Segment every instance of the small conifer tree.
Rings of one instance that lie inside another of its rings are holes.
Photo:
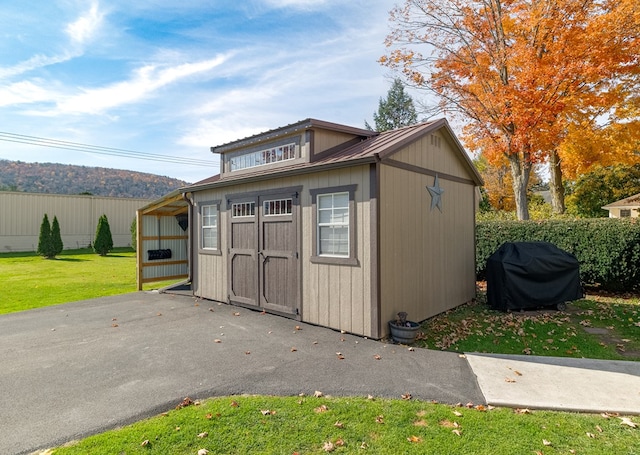
[[[55,258],[55,253],[51,233],[51,226],[49,222],[48,215],[44,214],[40,229],[39,239],[37,251],[38,254],[43,256],[48,259]]]
[[[137,249],[137,220],[138,219],[134,218],[130,227],[131,239],[131,245],[135,252]]]
[[[113,249],[113,242],[109,224],[107,217],[104,213],[100,218],[97,226],[95,238],[93,248],[96,253],[102,256],[106,256],[109,251]]]
[[[63,250],[63,243],[61,237],[60,227],[56,215],[54,217],[51,228],[51,238],[54,255],[60,254]]]

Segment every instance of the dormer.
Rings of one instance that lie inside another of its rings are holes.
[[[271,169],[276,169],[302,163],[309,163],[337,152],[378,134],[377,132],[313,119],[307,119],[299,122],[236,141],[215,147],[211,147],[211,152],[220,154],[220,178],[250,174],[254,172],[267,172]]]

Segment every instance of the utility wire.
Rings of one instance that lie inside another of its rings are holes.
[[[158,161],[197,166],[216,166],[220,164],[213,161],[148,153],[116,148],[97,146],[92,145],[25,135],[5,132],[0,132],[0,141],[19,143],[54,148],[106,155],[124,157],[137,159]]]

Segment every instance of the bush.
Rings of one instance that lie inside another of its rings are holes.
[[[106,256],[108,252],[113,249],[113,242],[109,224],[108,221],[107,216],[103,214],[100,218],[97,226],[95,239],[93,246],[94,251],[102,256]]]
[[[625,220],[604,218],[600,219],[530,221],[485,221],[476,223],[476,271],[479,278],[483,278],[488,257],[496,251],[502,243],[524,241],[547,241],[566,251],[575,255],[579,261],[581,278],[585,284],[599,286],[603,289],[614,291],[628,291],[640,289],[640,220],[633,219]]]
[[[37,251],[38,254],[43,256],[48,259],[54,258],[56,254],[55,251],[51,233],[51,226],[49,222],[48,215],[44,214],[40,229]]]
[[[137,249],[137,220],[135,217],[132,222],[130,227],[131,239],[131,246],[135,252]]]
[[[63,250],[63,243],[61,237],[61,233],[59,224],[56,216],[54,216],[51,229],[51,238],[54,255],[60,254]]]

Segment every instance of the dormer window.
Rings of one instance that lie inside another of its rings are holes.
[[[284,161],[296,159],[296,144],[294,143],[287,144],[257,151],[241,154],[231,157],[229,161],[230,165],[230,170],[233,171],[260,166]]]

